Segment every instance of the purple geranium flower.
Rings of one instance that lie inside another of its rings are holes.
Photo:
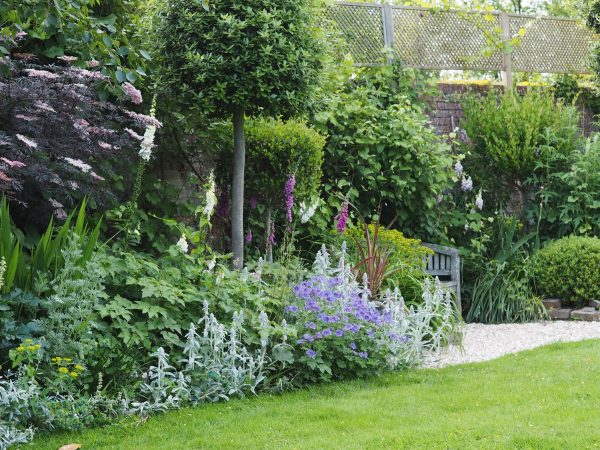
[[[306,354],[309,358],[314,359],[316,356],[316,352],[312,349],[308,349],[307,351],[306,349]]]

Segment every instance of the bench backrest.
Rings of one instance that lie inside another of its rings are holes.
[[[430,275],[439,279],[447,284],[451,284],[452,289],[456,292],[457,298],[457,303],[461,308],[461,300],[460,265],[460,260],[459,251],[454,248],[442,246],[434,244],[422,243],[423,246],[433,250],[434,254],[427,256],[425,272]]]
[[[425,244],[422,245],[434,251],[434,255],[429,255],[426,262],[426,272],[435,277],[448,277],[453,278],[454,270],[459,263],[458,250],[453,248],[445,247],[434,244]]]

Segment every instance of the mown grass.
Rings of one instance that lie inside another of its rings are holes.
[[[171,450],[184,449],[370,449],[396,448],[433,449],[583,449],[600,447],[600,340],[569,344],[558,344],[502,358],[491,362],[390,374],[374,379],[327,385],[276,396],[264,395],[256,398],[175,411],[151,418],[142,425],[127,424],[92,430],[81,433],[41,435],[26,448],[56,449],[61,445],[74,442],[82,444],[82,449],[167,449]]]

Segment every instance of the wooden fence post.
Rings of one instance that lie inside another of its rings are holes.
[[[505,91],[511,90],[513,85],[512,62],[512,52],[505,49],[503,49],[502,58],[502,74],[505,87]],[[510,31],[510,22],[509,15],[505,12],[500,12],[499,17],[502,30],[502,39],[505,45],[507,43],[511,40]]]
[[[394,32],[393,13],[392,6],[386,3],[382,5],[383,30],[385,47],[390,50],[390,55],[388,58],[388,64],[393,63],[393,57],[392,53],[394,49]]]

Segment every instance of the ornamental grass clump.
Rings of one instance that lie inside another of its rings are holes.
[[[428,282],[424,291],[422,306],[407,310],[399,291],[387,292],[382,298],[372,297],[366,275],[360,284],[347,263],[345,243],[338,257],[338,266],[332,266],[325,246],[320,250],[315,263],[313,276],[293,288],[294,300],[285,308],[297,328],[296,368],[294,379],[295,384],[370,375],[387,368],[392,370],[415,365],[422,361],[426,353],[437,350],[449,340],[459,321],[449,294],[442,291],[439,282],[433,289]]]

